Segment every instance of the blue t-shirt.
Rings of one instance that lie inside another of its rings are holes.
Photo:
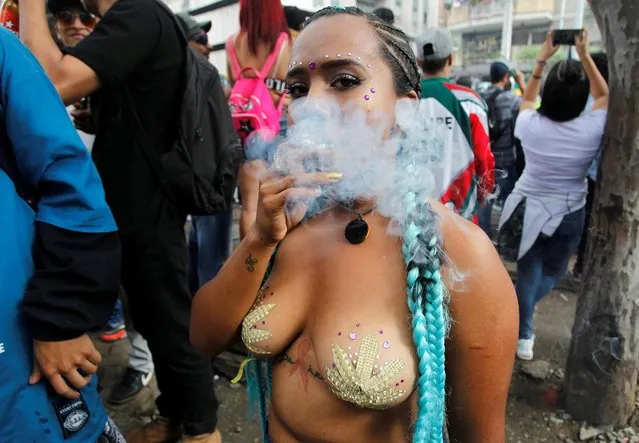
[[[0,168],[0,428],[0,442],[40,443],[77,442],[87,443],[96,441],[106,423],[106,414],[96,389],[96,377],[81,392],[84,404],[81,408],[54,395],[46,380],[32,386],[27,383],[33,368],[32,338],[21,316],[21,303],[34,269],[32,254],[36,221],[71,231],[92,234],[113,232],[117,229],[111,213],[105,202],[101,181],[88,154],[71,123],[57,92],[36,60],[15,36],[0,26],[0,131],[6,133],[16,160],[21,179],[38,190],[39,200],[35,211],[17,195],[13,182]],[[63,411],[61,415],[56,414],[56,406]]]

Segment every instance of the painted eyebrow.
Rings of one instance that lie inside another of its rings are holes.
[[[321,61],[318,63],[317,69],[323,70],[327,70],[332,69],[343,67],[357,67],[361,69],[365,69],[363,65],[355,60],[349,59],[334,59],[326,61]],[[287,72],[287,77],[292,77],[301,75],[307,72],[309,69],[307,65],[299,65]]]

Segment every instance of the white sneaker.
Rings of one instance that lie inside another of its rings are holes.
[[[532,360],[534,355],[533,351],[535,340],[534,336],[530,339],[520,339],[518,340],[516,356],[521,360],[527,361]]]

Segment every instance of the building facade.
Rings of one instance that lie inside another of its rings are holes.
[[[593,15],[586,2],[578,0],[490,0],[472,6],[466,1],[457,1],[446,15],[446,24],[453,34],[455,45],[455,64],[467,68],[486,65],[495,60],[501,59],[510,60],[522,68],[527,68],[534,62],[540,45],[544,40],[548,30],[555,29],[586,28],[589,32],[590,40],[596,47],[601,45],[601,36]],[[502,39],[504,24],[508,19],[508,7],[512,7],[512,28],[510,43],[504,46]],[[581,6],[583,12],[578,11]]]

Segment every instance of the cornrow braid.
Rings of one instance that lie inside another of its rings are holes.
[[[393,26],[388,24],[375,15],[367,13],[355,7],[325,7],[314,14],[305,22],[304,27],[321,18],[336,15],[351,15],[365,18],[373,28],[380,44],[380,54],[388,63],[393,75],[396,93],[400,95],[405,95],[412,91],[420,93],[420,73],[416,60],[405,33]]]

